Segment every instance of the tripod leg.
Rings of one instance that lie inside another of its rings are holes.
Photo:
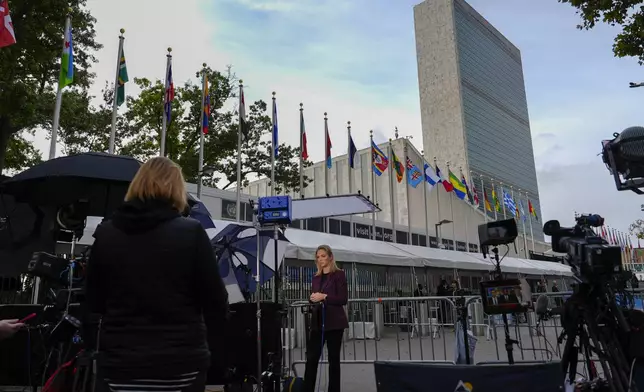
[[[617,377],[617,369],[611,364],[606,361],[606,359],[599,356],[599,361],[606,379],[607,380],[612,392],[628,392],[628,389],[624,390],[621,380]],[[586,332],[586,340],[590,339],[598,351],[606,347],[600,341],[598,332],[595,327],[595,321],[588,311],[584,311],[585,322],[587,327]],[[580,335],[580,341],[582,338]]]
[[[502,317],[504,325],[505,341],[505,346],[508,358],[508,361],[510,365],[514,364],[513,349],[512,344],[512,340],[510,337],[510,333],[508,319],[506,314],[503,314]]]

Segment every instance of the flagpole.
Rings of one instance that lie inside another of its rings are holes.
[[[466,208],[464,214],[465,220],[466,248],[466,252],[469,252],[469,221],[468,216],[469,212]],[[472,189],[469,189],[469,184],[466,189],[467,192],[468,190],[467,198],[469,202],[469,197],[472,193]],[[461,178],[465,180],[464,176],[462,169],[462,167],[459,167],[459,171],[461,175]],[[466,184],[466,180],[463,184],[465,185]],[[473,200],[472,198],[472,202],[473,204]]]
[[[453,244],[453,250],[457,249],[456,245],[456,241],[455,228],[456,225],[454,221],[453,200],[453,193],[455,192],[450,192],[450,207],[452,224],[452,228],[453,236],[452,234]],[[448,182],[449,180],[449,176],[450,170],[449,161],[447,161],[446,164],[448,172]]]
[[[526,232],[527,233],[525,224],[526,220],[525,213],[525,208],[522,203],[520,200],[520,210],[521,216],[520,218],[522,222],[523,230],[524,247],[526,258],[527,259],[529,259],[528,249],[527,236]],[[518,196],[520,199],[521,195],[521,190],[519,187],[518,192]]]
[[[60,77],[59,79],[53,121],[52,129],[52,133],[50,142],[49,159],[54,159],[56,155],[57,138],[58,128],[59,128],[60,112],[62,104],[62,100],[63,88],[60,83]],[[65,26],[65,30],[63,42],[63,49],[61,53],[61,71],[63,58],[62,54],[66,48],[65,44],[67,39],[66,32],[71,30],[71,15],[72,9],[70,8],[66,19]]]
[[[205,95],[207,75],[206,74],[206,63],[202,63],[203,68],[201,73],[202,79],[202,98],[201,113],[200,117],[201,121],[200,144],[198,162],[198,172],[197,195],[198,200],[201,198],[203,182],[204,151],[205,142],[204,127],[204,113],[206,97]]]
[[[329,143],[328,126],[328,121],[327,112],[324,113],[325,139],[325,156],[324,169],[324,173],[325,193],[328,198],[329,194],[330,196],[328,179],[329,173],[328,160],[331,159],[328,143]],[[329,219],[325,217],[325,232],[329,234]],[[327,158],[327,151],[330,154]]]
[[[395,169],[395,164],[392,153],[393,151],[392,142],[391,144],[392,139],[389,139],[388,146],[388,151],[387,153],[390,158],[389,163],[390,168],[389,173],[390,206],[390,210],[392,229],[392,242],[397,243],[396,227],[395,212],[396,208],[395,207],[394,183]],[[383,234],[384,237],[384,231]]]
[[[502,201],[501,203],[503,211],[503,219],[507,219],[506,209],[505,202],[505,191],[503,187],[503,182],[500,182],[499,184],[502,192],[501,197],[502,195]]]
[[[487,206],[486,201],[489,205],[489,201],[487,200],[487,196],[485,192],[484,184],[483,175],[480,175],[481,191],[483,198],[483,206],[484,218],[484,222],[487,223],[488,221],[488,216],[486,206]]]
[[[495,200],[497,201],[493,200],[494,204],[493,208],[494,214],[495,219],[493,220],[498,221],[498,214],[497,207],[496,205],[498,200],[498,196],[496,190],[497,190],[493,178],[491,178],[491,186],[495,197],[492,199],[497,199]]]
[[[166,108],[168,104],[168,97],[167,92],[169,88],[169,73],[171,68],[172,58],[172,49],[170,46],[167,50],[168,52],[166,56],[167,57],[165,79],[165,86],[163,102],[163,107],[162,130],[160,144],[160,156],[165,156],[167,127],[168,126],[167,121],[168,121]]]
[[[271,153],[271,196],[275,196],[276,192],[275,175],[275,166],[276,152],[277,150],[275,130],[277,126],[276,98],[276,92],[272,91],[272,120]]]
[[[532,250],[534,253],[535,249],[535,245],[533,229],[533,220],[534,216],[531,212],[530,215],[530,224],[531,234]],[[528,192],[526,192],[526,198],[530,197],[529,196]],[[531,206],[531,203],[528,198],[528,200]],[[534,208],[534,206],[531,207]]]
[[[303,126],[304,128],[303,109],[303,103],[300,103],[300,141],[299,164],[299,186],[300,196],[303,200],[304,196],[304,185],[303,166],[304,162],[303,155],[303,150],[304,146],[303,141],[304,131]],[[304,229],[304,220],[300,220],[300,229]]]
[[[348,174],[348,182],[349,194],[352,194],[353,190],[353,170],[351,166],[351,161],[356,158],[351,156],[352,153],[351,148],[351,123],[349,120],[347,123],[348,139],[348,143],[347,147],[348,151],[348,158],[347,162]],[[349,215],[350,231],[350,237],[354,237],[354,230],[353,215]],[[354,165],[355,167],[355,160]]]
[[[428,209],[427,190],[427,180],[426,176],[425,167],[426,162],[425,160],[424,149],[421,153],[423,160],[423,196],[424,204],[425,224],[425,228],[426,246],[430,248],[429,220],[428,213],[429,213]]]
[[[239,84],[239,117],[238,132],[237,155],[237,168],[236,201],[236,221],[240,223],[241,211],[241,186],[242,182],[241,175],[241,152],[242,144],[243,122],[242,115],[244,112],[242,106],[244,104],[243,99],[243,80],[240,79]]]
[[[376,202],[375,189],[376,191],[375,182],[374,162],[373,145],[373,130],[370,130],[370,139],[371,171],[371,185],[372,189],[371,191],[372,199],[372,203],[377,206]],[[372,214],[372,240],[376,241],[376,213],[375,210]],[[393,233],[394,239],[395,237],[395,233]]]
[[[442,225],[439,223],[435,226],[436,234],[435,232],[437,243],[437,248],[441,249],[442,241],[441,235],[439,233],[439,231],[442,235]],[[436,193],[437,199],[437,216],[438,214],[437,222],[442,222],[441,221],[440,202],[440,189],[437,189]],[[434,164],[434,168],[433,169],[436,174],[437,168],[437,159],[435,156],[433,159]],[[439,188],[438,183],[434,186],[438,188]],[[442,183],[442,178],[438,178],[440,179]]]
[[[405,177],[405,181],[406,189],[405,188],[406,195],[407,209],[408,231],[408,244],[412,246],[412,233],[411,214],[410,189],[408,168],[407,169],[408,149],[408,142],[407,137],[403,138],[404,154],[404,162],[403,164],[406,170],[404,177]]]
[[[114,154],[115,147],[116,125],[117,118],[118,114],[118,101],[117,96],[119,85],[119,80],[121,64],[121,58],[123,54],[124,36],[125,29],[121,29],[119,39],[119,46],[116,65],[116,71],[114,87],[113,100],[112,115],[111,130],[109,142],[109,146],[108,153]]]

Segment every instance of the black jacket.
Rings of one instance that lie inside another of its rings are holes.
[[[116,379],[145,378],[177,375],[208,368],[210,361],[206,324],[213,328],[220,327],[227,314],[227,292],[219,273],[213,250],[206,232],[196,220],[182,217],[168,202],[158,201],[137,201],[124,203],[111,219],[103,223],[97,228],[86,276],[87,307],[89,312],[103,314],[101,338],[99,343],[100,361],[105,377]]]

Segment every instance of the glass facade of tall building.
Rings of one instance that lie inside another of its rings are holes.
[[[472,178],[482,200],[482,183],[489,200],[494,186],[502,208],[496,217],[503,218],[503,191],[513,194],[515,203],[528,214],[528,199],[540,217],[540,205],[523,72],[520,52],[470,6],[461,0],[454,0],[454,26],[458,66],[460,78],[464,130],[468,163]],[[543,238],[541,223],[528,215],[525,219],[525,231],[530,235],[530,223],[535,237]],[[519,232],[523,231],[524,220],[519,220]],[[511,217],[511,213],[506,208],[505,215]],[[493,218],[495,213],[488,213]]]

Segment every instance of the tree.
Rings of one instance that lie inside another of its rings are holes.
[[[225,109],[226,104],[235,98],[236,79],[230,68],[221,73],[208,68],[206,74],[209,82],[210,104],[209,132],[204,138],[204,168],[212,168],[215,173],[204,177],[204,185],[226,189],[236,184],[238,118],[238,113]],[[201,126],[202,86],[189,81],[182,86],[176,87],[171,120],[167,126],[166,147],[166,155],[182,166],[186,181],[196,182],[199,175],[198,161]],[[158,155],[162,126],[164,85],[162,81],[142,78],[133,80],[141,90],[139,97],[128,97],[128,110],[125,116],[127,131],[123,132],[131,139],[122,148],[122,153],[142,159]],[[247,118],[249,126],[249,137],[242,146],[242,173],[243,185],[247,185],[251,176],[270,176],[270,145],[271,119],[267,113],[267,104],[261,100],[249,106]],[[300,150],[282,144],[276,167],[276,189],[299,189],[299,173],[297,159]]]
[[[618,25],[622,28],[622,32],[615,37],[613,48],[614,55],[618,57],[637,57],[640,64],[644,64],[644,5],[642,0],[608,0],[604,1],[590,0],[558,0],[562,3],[568,3],[577,9],[582,19],[582,23],[577,26],[580,29],[590,30],[600,21],[614,26]]]
[[[109,139],[111,131],[113,95],[114,87],[106,84],[102,92],[102,102],[97,109],[90,104],[94,97],[88,95],[87,91],[79,91],[73,90],[64,93],[61,109],[59,137],[63,147],[63,154],[68,155],[94,151],[107,152],[109,147]],[[115,141],[116,153],[121,152],[124,144],[130,136],[129,132],[130,128],[123,115],[118,115]]]
[[[25,131],[32,131],[37,127],[50,128],[53,115],[54,97],[59,72],[66,12],[70,6],[74,33],[75,65],[74,88],[87,89],[93,77],[89,70],[90,65],[96,61],[93,53],[102,47],[95,40],[95,20],[85,8],[86,0],[14,0],[10,3],[18,44],[0,49],[0,173],[5,168],[20,169],[39,158],[32,146],[23,136]]]
[[[642,219],[638,219],[632,223],[629,227],[629,229],[630,233],[634,235],[639,239],[644,239],[644,220]]]

